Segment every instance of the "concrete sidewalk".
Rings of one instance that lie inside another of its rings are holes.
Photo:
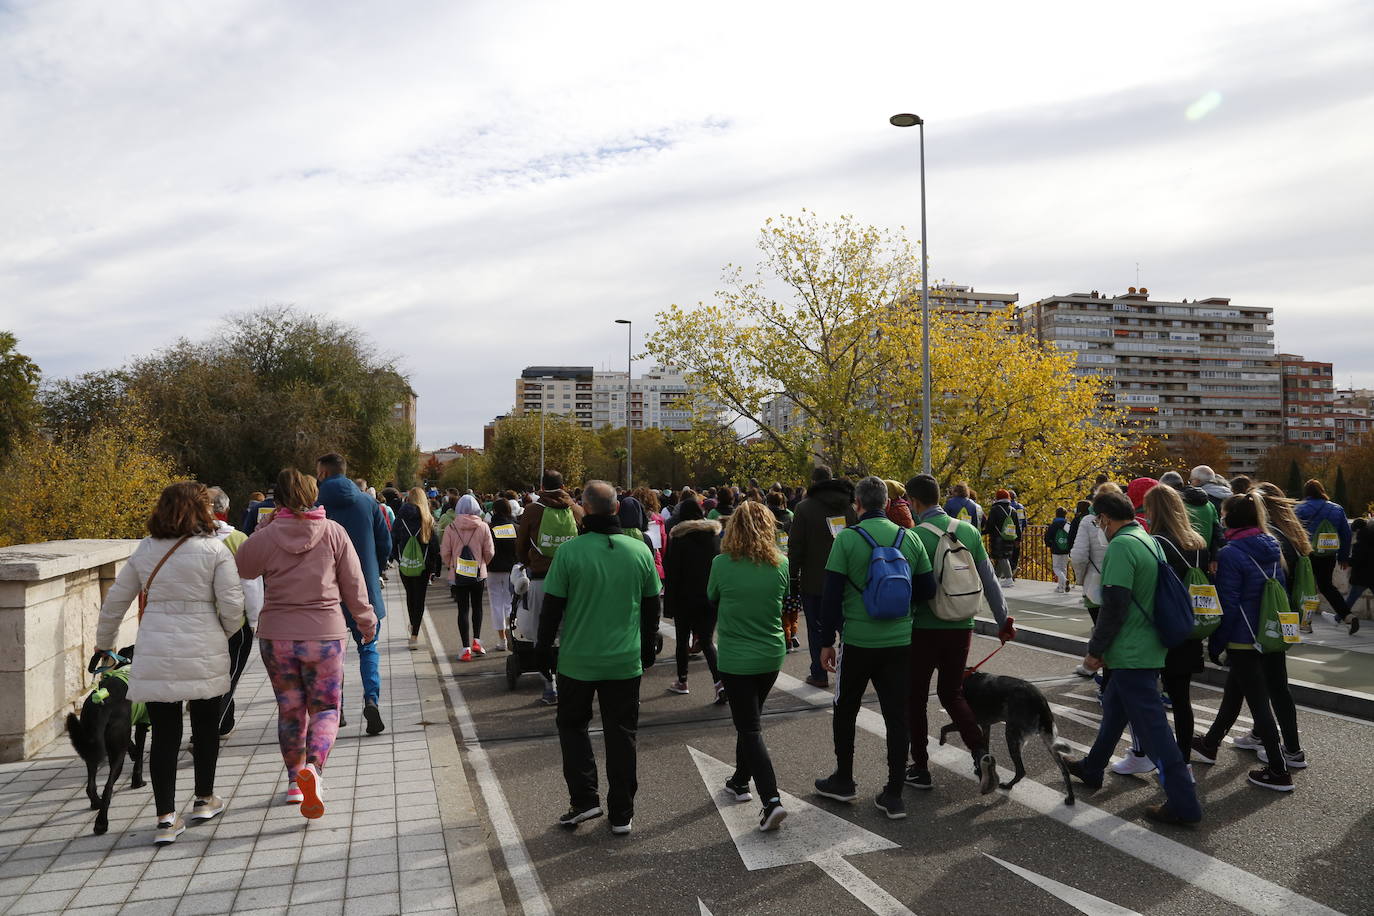
[[[238,689],[239,728],[221,748],[215,789],[228,805],[217,819],[188,829],[174,844],[158,849],[151,844],[155,826],[151,786],[131,791],[127,762],[112,802],[108,834],[92,835],[93,816],[84,793],[85,768],[64,738],[28,761],[0,765],[0,914],[72,913],[157,915],[234,913],[366,916],[406,913],[468,910],[502,911],[480,824],[469,800],[460,755],[428,650],[407,651],[404,600],[394,574],[386,591],[389,613],[383,629],[382,655],[384,734],[365,736],[356,653],[348,651],[345,702],[347,721],[324,772],[326,815],[310,822],[284,801],[285,774],[277,744],[275,700],[256,650]],[[182,753],[177,796],[188,813],[193,793],[190,753]]]

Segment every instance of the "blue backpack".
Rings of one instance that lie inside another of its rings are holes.
[[[1165,559],[1162,551],[1152,537],[1148,542],[1153,549],[1158,563],[1157,580],[1154,598],[1154,615],[1145,614],[1144,608],[1132,598],[1153,626],[1161,642],[1166,649],[1172,649],[1192,638],[1195,625],[1193,603],[1189,590]]]
[[[910,564],[902,551],[906,530],[900,528],[894,545],[890,547],[881,547],[868,532],[856,524],[850,528],[864,538],[871,550],[867,580],[861,591],[865,610],[871,618],[878,620],[892,620],[904,618],[910,613],[912,597],[912,585]]]

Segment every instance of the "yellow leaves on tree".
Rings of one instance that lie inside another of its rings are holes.
[[[120,419],[93,427],[88,434],[54,442],[36,434],[22,441],[0,475],[0,546],[74,538],[137,538],[146,535],[145,523],[162,489],[177,478],[172,461],[157,451],[155,431],[135,410]]]

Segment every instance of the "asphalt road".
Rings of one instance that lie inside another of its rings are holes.
[[[978,796],[968,757],[958,740],[932,756],[935,790],[906,790],[907,820],[889,822],[871,803],[884,777],[882,726],[872,695],[860,720],[856,766],[861,798],[851,806],[815,797],[810,784],[833,769],[828,694],[803,685],[808,659],[805,648],[789,657],[768,707],[765,734],[791,815],[779,834],[752,834],[757,804],[735,806],[721,797],[719,771],[734,760],[734,733],[726,708],[711,706],[705,662],[692,661],[692,695],[666,693],[673,676],[670,637],[659,665],[644,675],[639,737],[639,790],[632,836],[613,837],[603,817],[569,832],[555,823],[567,805],[552,709],[538,704],[541,681],[531,673],[508,691],[504,652],[449,667],[460,643],[447,590],[435,587],[429,602],[439,641],[440,672],[450,671],[481,750],[468,743],[468,775],[480,812],[490,821],[491,853],[509,912],[574,914],[937,913],[968,914],[1179,913],[1374,913],[1374,895],[1363,860],[1374,838],[1374,793],[1365,774],[1374,739],[1372,724],[1302,709],[1300,723],[1311,768],[1296,774],[1297,790],[1287,797],[1245,784],[1255,755],[1226,747],[1215,767],[1195,766],[1205,809],[1205,822],[1191,829],[1148,826],[1143,808],[1164,798],[1152,779],[1112,776],[1097,794],[1081,789],[1077,806],[1064,807],[1058,771],[1038,741],[1026,745],[1027,780],[1012,791]],[[1061,735],[1084,747],[1092,742],[1099,710],[1092,685],[1070,674],[1076,659],[1012,643],[983,669],[1032,679],[1054,703]],[[1194,701],[1201,726],[1209,725],[1219,694],[1202,687]],[[948,720],[931,696],[931,732]],[[474,752],[491,763],[483,779],[471,765]],[[974,659],[992,650],[996,641],[977,638]],[[992,740],[1000,762],[1006,757],[999,725]]]

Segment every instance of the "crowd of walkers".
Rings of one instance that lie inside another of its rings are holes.
[[[335,453],[318,459],[314,477],[286,468],[267,494],[254,494],[234,528],[225,492],[187,481],[166,488],[148,522],[148,532],[103,602],[92,670],[105,666],[126,611],[138,598],[140,623],[128,697],[148,704],[158,843],[172,842],[185,829],[175,794],[184,702],[190,712],[195,781],[190,819],[212,819],[225,808],[213,789],[219,741],[235,728],[233,694],[255,638],[278,704],[278,737],[286,775],[285,801],[312,819],[325,813],[324,769],[344,716],[341,700],[347,643],[356,645],[367,734],[384,731],[378,639],[385,614],[381,583],[399,574],[407,606],[409,649],[419,648],[432,584],[443,578],[455,607],[461,664],[532,642],[546,705],[555,707],[570,808],[559,821],[569,827],[604,814],[588,726],[598,701],[606,747],[606,813],[613,833],[631,832],[637,783],[635,746],[642,677],[657,662],[660,615],[670,618],[676,639],[666,692],[688,696],[692,658],[704,660],[712,703],[728,706],[737,734],[735,772],[722,788],[737,802],[760,801],[759,830],[776,830],[786,816],[762,728],[762,712],[789,652],[809,652],[808,686],[833,693],[833,771],[814,782],[817,794],[849,803],[859,795],[853,753],[857,715],[871,683],[885,723],[888,765],[873,803],[889,818],[905,818],[904,787],[931,790],[926,699],[931,686],[963,741],[983,794],[997,787],[997,762],[962,691],[977,614],[991,616],[1003,644],[1017,637],[1003,591],[1016,586],[1030,519],[1013,488],[996,488],[986,509],[965,483],[944,491],[934,477],[850,480],[817,466],[809,485],[624,491],[599,480],[570,491],[557,471],[546,471],[538,489],[490,494],[367,486]],[[1058,507],[1042,534],[1058,593],[1078,586],[1094,627],[1079,675],[1097,681],[1103,713],[1097,742],[1069,771],[1088,787],[1101,786],[1107,769],[1126,775],[1158,771],[1167,801],[1147,812],[1156,821],[1181,825],[1202,818],[1191,765],[1215,763],[1221,742],[1246,704],[1255,728],[1234,745],[1259,753],[1250,784],[1291,792],[1293,771],[1307,766],[1280,641],[1262,639],[1276,590],[1296,621],[1289,642],[1312,630],[1323,597],[1352,635],[1359,627],[1353,604],[1374,582],[1374,538],[1365,519],[1350,521],[1314,479],[1296,502],[1274,485],[1197,469],[1117,484],[1103,476],[1073,511]],[[1167,646],[1152,622],[1158,594],[1169,577],[1183,584],[1211,631]],[[1189,686],[1208,658],[1229,671],[1219,713],[1208,732],[1196,735]],[[1342,596],[1332,580],[1337,565],[1350,570],[1350,591]],[[1113,764],[1116,743],[1129,725],[1133,749]],[[489,611],[489,649],[482,644],[482,625]]]

